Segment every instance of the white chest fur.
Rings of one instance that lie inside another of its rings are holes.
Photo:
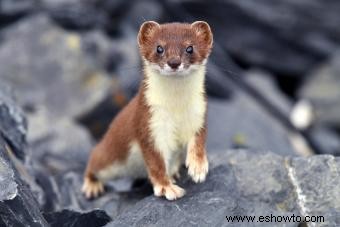
[[[186,145],[189,141],[204,125],[204,121],[206,109],[206,103],[204,93],[205,66],[201,66],[193,73],[184,77],[176,78],[169,76],[158,75],[146,65],[145,72],[147,76],[147,88],[145,94],[147,103],[151,108],[151,118],[149,124],[150,130],[156,146],[163,155],[165,159],[171,159],[171,153]]]

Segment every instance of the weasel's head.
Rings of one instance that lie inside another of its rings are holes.
[[[208,57],[211,51],[213,41],[213,37],[209,24],[203,21],[198,21],[191,24],[177,23],[162,24],[161,25],[153,21],[143,22],[138,35],[138,41],[140,52],[144,61],[144,64],[157,73],[164,76],[186,76],[205,66]]]

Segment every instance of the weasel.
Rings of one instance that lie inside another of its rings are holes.
[[[185,195],[185,190],[175,184],[175,177],[179,177],[179,170],[184,161],[190,176],[195,183],[203,182],[208,172],[208,161],[205,148],[206,134],[206,117],[207,101],[205,95],[205,79],[206,63],[211,51],[213,42],[213,35],[207,22],[197,21],[191,24],[183,23],[175,23],[159,24],[153,21],[147,21],[141,25],[138,35],[138,45],[143,62],[144,76],[137,94],[115,118],[104,136],[91,152],[85,173],[82,190],[87,198],[98,197],[104,190],[103,183],[108,180],[126,176],[139,177],[148,177],[151,182],[156,196],[163,196],[169,200],[175,200]]]

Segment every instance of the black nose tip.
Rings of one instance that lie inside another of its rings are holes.
[[[181,63],[182,62],[178,59],[172,59],[168,61],[167,64],[173,69],[177,69]]]

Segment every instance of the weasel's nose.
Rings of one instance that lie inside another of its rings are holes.
[[[179,59],[171,59],[166,63],[173,69],[177,69],[181,63],[181,60]]]

